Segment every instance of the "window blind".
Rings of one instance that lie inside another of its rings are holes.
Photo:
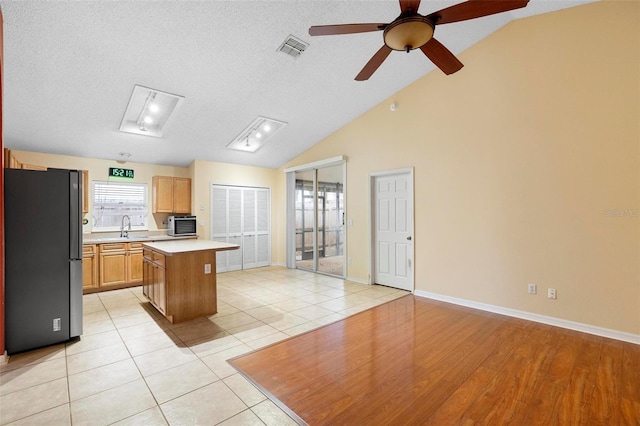
[[[126,215],[130,217],[132,229],[143,230],[148,229],[147,218],[148,211],[147,200],[147,184],[143,183],[113,182],[111,181],[93,181],[93,228],[99,230],[120,230],[123,216]]]

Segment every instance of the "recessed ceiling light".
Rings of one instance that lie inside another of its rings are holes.
[[[262,146],[281,129],[288,123],[264,117],[258,117],[250,124],[235,138],[227,146],[227,148],[247,152],[255,152]],[[260,130],[264,130],[265,134],[261,133]]]
[[[173,117],[184,100],[183,96],[173,94],[137,85],[135,85],[128,105],[121,123],[119,130],[125,132],[148,136],[161,137],[166,127]]]

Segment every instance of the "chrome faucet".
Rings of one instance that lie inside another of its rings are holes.
[[[120,237],[123,238],[128,238],[128,234],[131,230],[131,223],[130,218],[127,214],[122,216],[121,228]],[[125,219],[126,217],[127,221],[128,230],[125,230]]]

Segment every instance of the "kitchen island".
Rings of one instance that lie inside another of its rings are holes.
[[[180,239],[196,239],[198,236],[169,236],[166,231],[162,232],[152,231],[142,233],[132,232],[125,237],[118,233],[96,233],[83,235],[83,294],[106,291],[142,285],[143,279],[143,257],[142,242],[173,241]]]
[[[212,315],[217,313],[216,259],[216,251],[239,249],[238,245],[206,240],[180,240],[143,243],[143,293],[153,306],[172,323],[187,321],[198,317]]]

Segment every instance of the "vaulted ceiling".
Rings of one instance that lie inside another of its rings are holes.
[[[358,82],[353,79],[382,44],[382,32],[310,38],[308,31],[311,25],[377,22],[391,22],[400,12],[397,0],[363,1],[314,0],[250,1],[1,1],[4,20],[4,143],[8,148],[94,158],[121,160],[120,153],[130,153],[129,161],[184,166],[196,159],[277,168],[361,114],[429,72],[441,72],[419,51],[393,52],[368,81]],[[184,96],[185,100],[161,138],[122,133],[118,130],[135,84]],[[456,55],[515,19],[583,4],[592,1],[532,0],[526,8],[487,17],[436,27],[436,38]],[[289,123],[256,153],[232,151],[225,146],[259,115]],[[296,60],[277,49],[290,34],[310,44]],[[461,1],[422,0],[419,12],[424,15]]]

